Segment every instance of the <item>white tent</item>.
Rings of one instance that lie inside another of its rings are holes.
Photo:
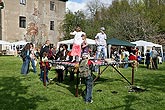
[[[19,41],[11,43],[13,45],[25,45],[30,42],[27,42],[23,40],[21,41]]]
[[[5,45],[10,45],[11,43],[6,41],[0,40],[0,44]]]
[[[27,43],[30,43],[23,40],[20,41],[14,42],[11,43],[11,50],[16,50],[17,45],[19,48],[20,49],[24,47]]]
[[[67,49],[70,49],[70,45],[73,44],[74,39],[69,39],[71,40],[66,40],[58,42],[57,44],[57,48],[58,48],[60,44],[67,44],[69,48]],[[93,45],[97,44],[96,43],[95,40],[94,40],[87,38],[87,43]]]
[[[144,56],[145,54],[147,49],[150,49],[150,52],[153,46],[160,48],[160,50],[163,58],[163,52],[162,45],[156,44],[154,43],[141,40],[138,41],[132,42],[130,43],[136,44],[137,47],[144,47]]]
[[[6,41],[0,40],[0,45],[2,45],[2,46],[0,50],[2,50],[6,51],[10,50],[10,47],[11,43]]]

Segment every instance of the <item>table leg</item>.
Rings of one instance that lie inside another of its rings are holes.
[[[134,66],[132,66],[132,86],[134,83]]]
[[[92,81],[94,82],[98,79],[103,72],[107,69],[109,65],[107,65],[101,72],[100,65],[99,67],[99,71],[98,76]]]
[[[129,82],[128,80],[118,69],[113,66],[115,65],[111,65],[123,78],[131,85],[133,84],[131,82],[130,84],[130,80]]]
[[[75,96],[78,97],[78,93],[79,81],[79,73],[78,72],[76,73],[77,75],[76,81],[77,79],[76,84],[76,91]]]
[[[46,86],[46,65],[44,68],[44,86]]]

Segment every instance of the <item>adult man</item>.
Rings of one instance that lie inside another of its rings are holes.
[[[106,41],[107,37],[104,31],[106,30],[104,29],[106,28],[102,27],[100,28],[100,32],[96,34],[98,35],[95,36],[96,46],[97,46],[96,59],[95,61],[97,62],[97,59],[99,58],[101,51],[102,53],[102,58],[105,59],[107,55],[106,52]]]
[[[49,49],[50,41],[51,40],[46,40],[45,44],[41,47],[40,52],[40,60],[42,60],[43,54],[45,51],[48,55],[49,51],[50,47]]]
[[[158,56],[158,52],[155,50],[155,46],[153,46],[152,49],[151,53],[151,57],[153,69],[158,69],[157,60]]]

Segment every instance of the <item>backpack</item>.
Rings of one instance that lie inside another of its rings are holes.
[[[25,49],[22,49],[20,53],[20,57],[24,60],[26,57],[26,53]]]
[[[89,76],[90,74],[91,76],[91,70],[89,69],[88,60],[89,59],[84,59],[86,60],[82,60],[80,63],[79,68],[80,75],[79,73],[80,77],[84,77],[85,78]]]

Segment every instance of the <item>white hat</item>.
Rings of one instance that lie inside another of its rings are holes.
[[[83,53],[82,56],[83,57],[87,58],[89,56],[88,53]]]
[[[105,31],[105,28],[103,27],[101,27],[100,30]]]

